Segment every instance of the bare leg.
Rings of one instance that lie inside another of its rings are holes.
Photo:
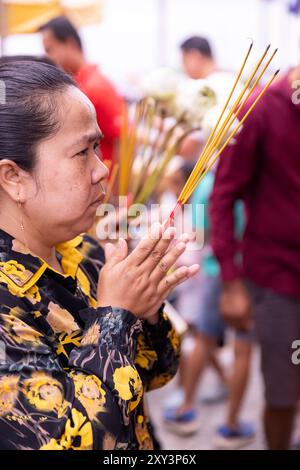
[[[226,374],[225,375],[224,370],[219,361],[215,350],[213,350],[210,355],[209,360],[211,365],[219,376],[221,381],[225,384],[227,385],[228,381]]]
[[[292,431],[295,413],[295,408],[281,409],[273,408],[269,406],[266,406],[264,417],[265,433],[266,433],[267,443],[270,450],[288,450]]]
[[[183,386],[183,384],[185,379],[185,375],[187,359],[186,355],[181,352],[180,360],[179,364],[178,375],[178,385],[181,389]]]
[[[180,409],[180,411],[184,411],[188,410],[194,406],[195,395],[197,390],[197,386],[201,376],[204,369],[207,364],[209,358],[214,350],[216,349],[217,345],[215,340],[206,336],[199,334],[197,334],[195,338],[195,345],[193,350],[186,359],[185,366],[185,370],[183,383],[182,383],[184,392],[185,400],[183,405]]]
[[[236,339],[234,349],[234,367],[233,374],[230,380],[229,386],[230,384],[229,400],[227,418],[227,425],[231,428],[236,428],[238,423],[238,416],[241,406],[247,384],[248,380],[250,366],[252,347],[252,342]]]

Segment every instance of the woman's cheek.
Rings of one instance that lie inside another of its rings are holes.
[[[85,186],[82,181],[74,181],[69,190],[69,206],[74,208],[74,207],[79,211],[86,208],[90,201],[90,186]]]

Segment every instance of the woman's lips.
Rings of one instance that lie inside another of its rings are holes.
[[[90,204],[90,206],[99,206],[103,201],[105,196],[105,192],[103,192],[100,197],[98,197],[95,201]]]

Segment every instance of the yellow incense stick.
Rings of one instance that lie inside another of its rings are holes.
[[[118,173],[119,168],[119,164],[114,164],[107,187],[106,194],[105,193],[104,203],[107,203],[110,199],[114,185],[115,184]]]
[[[177,203],[174,209],[171,213],[167,224],[172,223],[175,216],[176,211],[185,204],[201,180],[207,173],[220,155],[241,127],[249,115],[270,86],[278,74],[279,70],[274,74],[264,87],[236,127],[234,129],[219,150],[217,149],[227,134],[238,115],[242,109],[269,65],[277,51],[276,49],[271,57],[267,62],[249,90],[248,89],[249,84],[251,83],[264,59],[270,47],[269,45],[259,61],[229,113],[224,122],[219,125],[239,80],[236,80],[225,106],[222,111],[216,124],[214,127],[204,148],[178,199]],[[250,54],[247,54],[241,69],[243,69]]]
[[[122,115],[121,134],[120,140],[119,161],[120,165],[119,178],[119,191],[121,195],[123,195],[125,183],[124,184],[125,179],[126,165],[126,152],[128,136],[128,105],[124,104]]]
[[[271,45],[269,45],[259,60],[257,64],[249,78],[245,84],[238,97],[235,101],[224,122],[221,123],[221,126],[216,135],[215,134],[217,129],[226,110],[226,108],[233,94],[238,83],[238,80],[245,65],[251,51],[252,43],[240,70],[238,74],[230,94],[220,115],[215,126],[214,127],[204,148],[190,176],[190,182],[194,181],[202,170],[205,165],[205,161],[210,154],[211,148],[215,143],[222,140],[222,136],[226,135],[224,130],[226,125],[234,113],[242,98],[248,89],[248,87],[254,77],[256,73],[263,61]],[[256,85],[268,66],[277,51],[276,50],[265,66],[255,84]],[[233,122],[236,117],[236,114],[231,121]],[[240,107],[239,112],[242,111]],[[182,193],[185,189],[183,187]],[[181,193],[180,197],[184,195]],[[252,90],[255,88],[254,86]],[[245,99],[244,105],[246,101]]]
[[[231,140],[236,134],[244,122],[262,97],[265,93],[274,80],[280,71],[278,69],[264,87],[248,110],[234,130],[231,133],[226,141],[210,162],[202,174],[200,175],[196,185],[197,186],[201,180],[207,173],[223,151],[227,146]],[[181,205],[185,203],[189,198],[196,187],[190,186],[187,192],[186,190],[184,199],[179,200]]]
[[[198,164],[199,171],[191,180],[191,184],[194,188],[198,185],[197,180],[202,172],[205,168],[211,156],[218,148],[227,134],[235,120],[239,115],[254,90],[265,72],[267,68],[277,52],[277,48],[271,56],[255,80],[250,89],[248,87],[255,75],[258,69],[258,67],[255,68],[255,73],[250,76],[245,86],[245,91],[241,92],[234,105],[221,127],[217,134],[214,138],[212,143],[205,155],[201,154],[201,159],[199,158],[201,166]],[[248,91],[243,99],[243,96],[247,90],[248,89]],[[238,107],[237,111],[234,110]]]

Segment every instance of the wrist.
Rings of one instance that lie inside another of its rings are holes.
[[[244,286],[244,282],[242,278],[235,278],[235,279],[224,281],[223,282],[223,286],[224,290],[231,290],[236,288],[240,288]]]

